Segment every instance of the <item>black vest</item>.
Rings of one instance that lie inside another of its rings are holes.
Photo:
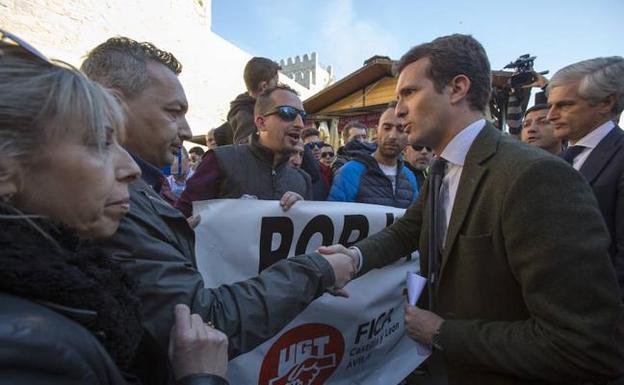
[[[254,135],[250,144],[221,146],[216,148],[214,152],[218,162],[221,179],[221,184],[219,188],[219,198],[239,198],[244,195],[251,195],[263,200],[279,200],[285,192],[290,191],[298,193],[306,200],[312,199],[312,186],[310,176],[300,169],[296,169],[290,165],[287,156],[273,168],[273,161],[274,155],[272,151],[259,143],[257,135]]]

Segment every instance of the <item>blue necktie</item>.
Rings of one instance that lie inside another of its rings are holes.
[[[562,158],[567,162],[572,165],[574,160],[581,152],[587,148],[587,147],[579,145],[574,145],[576,146],[571,146],[566,149],[561,155]]]

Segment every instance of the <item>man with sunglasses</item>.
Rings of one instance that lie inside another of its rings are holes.
[[[302,135],[304,145],[303,159],[301,167],[304,171],[310,175],[312,182],[314,200],[321,201],[325,201],[326,200],[330,185],[326,180],[323,172],[327,172],[320,163],[320,149],[323,143],[320,138],[320,131],[315,128],[308,128],[303,130]]]
[[[328,143],[322,143],[322,145],[320,151],[320,163],[328,167],[330,167],[333,161],[334,161],[334,157],[335,155],[333,147]]]
[[[154,341],[153,345],[145,347],[154,358],[137,364],[149,364],[141,373],[153,378],[143,383],[159,383],[160,362],[165,362],[170,331],[173,324],[173,306],[179,303],[186,304],[206,322],[210,322],[228,336],[230,356],[249,351],[272,336],[329,287],[341,288],[350,272],[342,267],[352,266],[351,258],[330,257],[326,259],[315,253],[295,257],[275,263],[253,279],[215,288],[206,287],[196,264],[194,233],[185,216],[162,199],[158,191],[162,185],[160,168],[172,163],[183,141],[192,135],[186,120],[187,102],[183,87],[178,78],[182,66],[173,55],[147,42],[138,42],[128,38],[116,37],[101,44],[90,52],[81,68],[92,79],[112,89],[125,104],[127,111],[126,137],[123,146],[134,156],[142,171],[141,178],[130,184],[130,211],[121,221],[119,228],[112,238],[98,244],[104,252],[120,262],[126,273],[136,281],[136,294],[141,301],[141,309],[147,338]],[[304,175],[290,166],[282,167],[287,158],[271,149],[281,140],[288,151],[298,140],[302,125],[301,101],[294,94],[284,91],[287,95],[275,95],[275,106],[294,106],[283,109],[270,107],[256,119],[262,121],[260,139],[255,135],[254,144],[236,146],[217,163],[215,153],[223,154],[227,146],[208,151],[197,172],[203,169],[205,180],[231,170],[240,173],[216,180],[230,190],[228,197],[240,197],[233,190],[237,181],[246,178],[252,179],[267,190],[274,188],[279,192],[289,177],[304,195],[308,186]],[[216,166],[205,175],[206,165]],[[275,183],[267,185],[266,180],[273,176]],[[261,198],[262,191],[252,192]],[[261,100],[272,99],[270,93]],[[220,190],[212,185],[212,193]],[[279,111],[285,118],[280,118],[275,111]]]
[[[433,157],[433,152],[431,148],[420,143],[415,143],[406,147],[405,152],[405,164],[415,176],[417,180],[419,188],[422,188],[426,179],[429,167]]]
[[[372,155],[364,153],[357,153],[354,158],[341,167],[336,174],[329,194],[328,201],[337,201],[367,203],[377,204],[402,208],[407,208],[416,200],[419,190],[415,175],[404,165],[401,154],[407,143],[408,139],[400,118],[395,113],[394,108],[391,104],[382,114],[377,127],[378,147]]]
[[[195,174],[187,183],[187,187],[176,205],[186,216],[192,215],[192,201],[222,198],[239,198],[244,195],[253,196],[259,199],[270,200],[280,200],[283,210],[288,210],[297,200],[312,199],[312,183],[309,175],[302,170],[290,167],[288,160],[300,141],[305,115],[302,103],[295,91],[286,86],[280,85],[267,89],[258,96],[254,109],[254,118],[257,130],[249,144],[218,147],[205,155]]]

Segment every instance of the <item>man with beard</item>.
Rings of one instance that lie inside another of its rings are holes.
[[[407,134],[400,119],[396,116],[393,106],[389,106],[381,116],[377,128],[378,148],[373,154],[359,153],[350,161],[340,168],[335,176],[327,201],[338,201],[368,203],[405,208],[411,205],[418,195],[419,190],[415,175],[404,165],[400,155],[407,144]]]
[[[306,172],[289,166],[289,157],[299,144],[305,116],[302,103],[295,91],[286,86],[281,85],[266,89],[263,93],[258,96],[254,110],[255,122],[258,131],[252,135],[251,144],[222,146],[207,152],[176,205],[186,216],[192,215],[192,201],[222,198],[239,198],[244,195],[266,200],[280,200],[283,210],[287,210],[298,200],[312,200],[312,185],[310,177]]]
[[[160,169],[172,163],[184,141],[192,137],[186,117],[188,106],[185,92],[178,78],[183,66],[171,53],[159,49],[152,44],[115,36],[90,51],[81,69],[92,79],[114,90],[126,108],[126,133],[123,146],[134,158],[141,170],[141,177],[129,185],[130,200],[125,203],[130,209],[112,238],[97,243],[105,253],[118,262],[126,273],[136,282],[135,294],[140,300],[145,336],[132,371],[146,384],[162,384],[167,376],[167,348],[174,319],[173,307],[180,303],[189,306],[192,312],[228,336],[228,344],[231,357],[253,349],[280,330],[328,287],[341,288],[351,273],[341,268],[340,261],[352,262],[338,256],[323,259],[316,253],[290,258],[276,263],[252,279],[214,288],[205,287],[203,279],[196,266],[195,237],[186,217],[162,199],[161,193],[164,177]],[[269,125],[297,137],[302,127],[299,117],[290,124],[277,122],[278,117],[268,111],[263,114],[262,131]],[[279,103],[301,106],[296,95],[287,92]],[[219,269],[219,265],[211,265],[211,269]],[[212,149],[207,155],[214,157]],[[296,142],[292,137],[288,144]],[[257,150],[265,154],[269,150]]]
[[[433,157],[433,153],[431,148],[420,143],[415,143],[407,146],[405,150],[405,164],[414,174],[418,182],[419,188],[422,188],[426,179],[429,167]]]

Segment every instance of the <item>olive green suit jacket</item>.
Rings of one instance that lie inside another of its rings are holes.
[[[434,296],[437,304],[436,312],[446,320],[441,327],[440,338],[443,351],[434,351],[432,359],[445,362],[445,371],[450,384],[489,384],[580,383],[615,377],[624,370],[623,307],[619,299],[617,281],[608,252],[609,236],[590,187],[580,174],[559,158],[502,134],[488,123],[478,135],[468,152],[462,172],[442,254],[441,268]],[[426,192],[394,225],[356,244],[363,256],[362,273],[389,263],[414,250],[420,250],[421,272],[428,274]]]

